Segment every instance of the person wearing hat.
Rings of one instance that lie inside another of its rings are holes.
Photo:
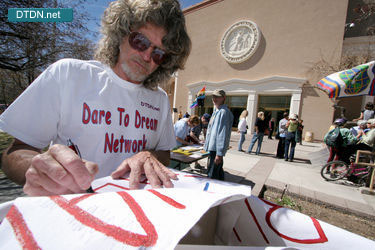
[[[206,140],[204,146],[205,151],[209,152],[209,157],[208,170],[207,174],[209,178],[215,179],[224,180],[223,162],[223,158],[229,146],[232,125],[233,123],[233,115],[226,105],[224,104],[226,96],[225,90],[220,89],[216,89],[213,93],[212,98],[214,106],[214,113],[213,113],[207,128]]]
[[[296,134],[298,127],[298,118],[297,114],[290,114],[289,116],[289,120],[286,124],[285,126],[287,129],[285,143],[285,148],[284,157],[285,161],[289,161],[292,162],[294,158],[294,154],[296,143]],[[289,150],[289,145],[290,147],[290,153]]]

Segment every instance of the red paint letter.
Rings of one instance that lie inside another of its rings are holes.
[[[141,121],[141,117],[137,109],[135,112],[135,127],[138,128],[140,127]]]
[[[88,124],[90,120],[90,112],[91,114],[89,106],[85,103],[83,103],[82,121],[84,124]],[[88,116],[86,119],[85,113],[86,115],[86,111]]]
[[[122,113],[124,113],[125,109],[123,108],[118,107],[117,109],[119,112],[119,124],[121,127],[122,123]]]
[[[109,139],[108,133],[106,133],[105,138],[105,142],[104,153],[108,152],[107,151],[107,147],[108,147],[108,151],[111,153],[112,152],[113,138],[113,132],[111,135],[111,142]]]

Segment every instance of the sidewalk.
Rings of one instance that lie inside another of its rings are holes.
[[[283,190],[287,187],[288,192],[297,195],[310,198],[315,201],[330,205],[337,208],[352,212],[359,215],[375,217],[375,196],[367,195],[361,193],[361,188],[354,186],[340,184],[340,182],[328,182],[323,179],[320,174],[321,167],[325,164],[328,157],[328,151],[323,143],[313,143],[303,142],[303,145],[297,144],[295,152],[295,158],[294,162],[287,162],[282,159],[275,158],[276,151],[278,140],[275,139],[271,140],[264,136],[261,153],[258,157],[255,153],[250,155],[237,151],[237,145],[239,138],[239,134],[232,132],[231,140],[230,144],[231,148],[227,153],[224,159],[224,169],[226,172],[226,180],[253,186],[252,194],[258,196],[264,186]],[[251,135],[246,135],[246,140],[243,146],[243,150],[247,150],[251,140]],[[257,148],[253,147],[253,152]]]

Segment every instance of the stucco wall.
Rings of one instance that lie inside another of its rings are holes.
[[[258,80],[269,77],[278,76],[293,77],[303,79],[307,79],[310,84],[314,85],[316,81],[307,74],[312,65],[323,57],[329,61],[336,62],[341,56],[347,5],[347,0],[282,0],[224,0],[186,14],[187,28],[192,41],[192,52],[186,64],[185,70],[179,72],[178,80],[176,86],[176,95],[174,107],[180,107],[184,110],[188,110],[188,89],[185,85],[203,81],[220,82],[230,79]],[[261,31],[262,37],[259,47],[253,56],[245,62],[238,64],[227,63],[221,55],[219,45],[224,33],[231,25],[240,20],[249,20],[255,22]],[[305,131],[313,131],[316,139],[321,139],[323,134],[331,123],[333,114],[330,101],[325,93],[311,88],[311,92],[302,93],[300,113],[305,122]]]

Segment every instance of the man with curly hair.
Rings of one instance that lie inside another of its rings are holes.
[[[14,142],[3,154],[2,169],[10,179],[24,186],[24,191],[30,195],[48,195],[74,193],[80,193],[89,188],[93,179],[110,175],[114,178],[119,178],[130,171],[130,186],[133,190],[138,187],[144,173],[153,187],[173,187],[171,179],[177,179],[176,175],[165,166],[169,164],[169,150],[175,146],[175,139],[167,94],[158,85],[167,82],[175,71],[183,68],[191,47],[191,43],[186,31],[185,20],[178,0],[119,0],[111,3],[106,10],[102,19],[102,36],[95,55],[96,60],[86,61],[71,59],[60,60],[48,67],[0,117],[0,128],[16,138]],[[65,144],[70,138],[80,148],[81,158]],[[48,151],[41,150],[49,145]]]

